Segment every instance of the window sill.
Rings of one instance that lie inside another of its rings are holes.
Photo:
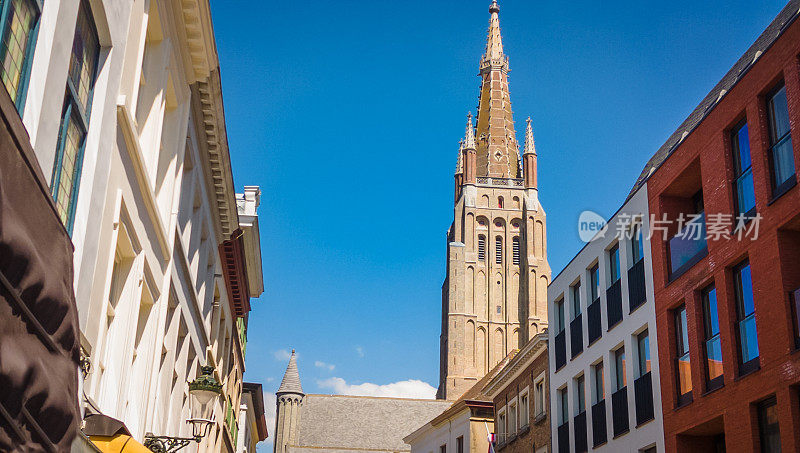
[[[706,391],[700,396],[705,396],[715,392],[723,388],[724,388],[724,374],[713,380],[707,381],[706,386]]]
[[[526,434],[530,431],[530,426],[529,424],[525,424],[527,425],[521,427],[518,432],[516,436],[520,437]]]
[[[629,313],[630,314],[632,314],[637,310],[646,304],[647,300],[645,298],[645,300],[634,306],[630,308]]]
[[[739,366],[739,374],[735,377],[734,381],[738,381],[747,377],[761,370],[760,363],[756,362],[756,364],[752,366],[745,364]],[[759,359],[753,359],[757,361]]]
[[[796,175],[789,180],[788,180],[775,189],[771,199],[768,201],[767,205],[769,206],[771,205],[797,185],[797,177]]]
[[[615,440],[623,436],[627,435],[630,431],[631,430],[627,429],[622,432],[613,436],[611,440]]]
[[[678,398],[677,404],[674,410],[677,411],[688,406],[690,406],[693,401],[693,394],[691,393],[686,393],[688,394],[680,395]]]
[[[635,426],[636,429],[639,429],[644,426],[654,421],[655,419],[654,417],[640,423]]]

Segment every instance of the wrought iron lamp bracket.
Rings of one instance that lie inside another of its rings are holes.
[[[145,435],[145,440],[143,445],[155,453],[173,453],[179,451],[193,442],[200,442],[200,438],[184,438],[164,436],[156,436],[150,433]]]

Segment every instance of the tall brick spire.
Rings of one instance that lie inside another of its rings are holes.
[[[499,8],[495,0],[489,8],[490,18],[485,55],[481,57],[480,66],[481,88],[479,100],[476,135],[477,139],[477,176],[516,178],[520,176],[519,148],[515,135],[508,81],[509,66],[507,57],[504,53],[499,23]]]

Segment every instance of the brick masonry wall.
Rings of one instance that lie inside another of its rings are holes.
[[[548,452],[550,448],[549,394],[548,355],[546,350],[534,359],[517,378],[510,382],[494,399],[495,413],[520,393],[525,387],[529,387],[529,430],[517,435],[515,439],[505,444],[497,452],[508,453],[530,453],[546,446]],[[545,417],[535,422],[534,385],[534,380],[544,373],[544,384],[545,396],[544,406]],[[498,432],[497,427],[494,432]]]
[[[708,241],[708,256],[670,283],[667,245],[657,233],[652,239],[657,335],[661,375],[666,451],[708,451],[709,440],[689,435],[707,435],[724,429],[727,451],[758,451],[760,447],[756,403],[772,395],[777,397],[783,451],[800,451],[800,397],[796,388],[800,380],[800,354],[795,348],[789,292],[800,285],[800,188],[796,187],[772,201],[768,152],[769,143],[765,95],[783,78],[786,86],[796,170],[800,170],[800,72],[798,60],[800,53],[800,21],[795,21],[695,130],[648,180],[650,210],[658,218],[665,212],[672,212],[675,202],[668,198],[686,187],[677,177],[687,174],[698,161],[706,214],[735,212],[733,157],[729,140],[730,129],[745,117],[748,122],[757,210],[761,217],[758,239]],[[761,369],[741,377],[738,371],[737,319],[732,267],[749,258],[752,275]],[[724,387],[707,393],[705,381],[703,317],[700,291],[712,282],[716,285],[724,371]],[[681,408],[677,408],[675,327],[672,310],[686,303],[694,401]]]

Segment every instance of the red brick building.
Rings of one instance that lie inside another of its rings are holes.
[[[800,451],[800,334],[797,309],[800,304],[800,193],[795,169],[800,169],[800,23],[797,19],[800,1],[791,1],[645,167],[637,186],[647,180],[650,210],[656,222],[651,241],[666,451]],[[699,234],[689,234],[694,227]]]

